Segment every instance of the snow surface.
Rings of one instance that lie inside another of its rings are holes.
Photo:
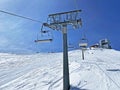
[[[62,53],[42,53],[30,55],[18,55],[12,54],[0,53],[0,90],[63,90],[63,80],[62,70],[63,64]],[[81,50],[77,50],[71,51],[69,53],[69,64],[70,72],[69,70],[70,76],[70,81],[71,89],[69,90],[120,90],[120,52],[115,50],[99,49],[95,49],[97,50],[86,50],[85,53],[85,60],[81,60]]]

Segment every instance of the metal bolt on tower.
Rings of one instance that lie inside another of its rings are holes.
[[[63,34],[63,90],[69,90],[70,88],[69,73],[69,69],[68,56],[68,52],[67,37],[67,27],[68,25],[72,25],[74,29],[78,29],[82,24],[81,18],[79,18],[79,12],[80,14],[81,10],[73,10],[75,11],[63,12],[62,13],[50,14],[48,17],[48,21],[50,22],[46,23],[43,23],[43,25],[50,28],[54,30],[61,30]]]

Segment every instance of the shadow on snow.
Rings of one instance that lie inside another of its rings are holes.
[[[71,86],[70,89],[71,90],[89,90],[87,89],[81,89],[78,87]]]

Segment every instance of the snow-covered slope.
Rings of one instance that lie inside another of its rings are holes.
[[[0,90],[62,90],[63,83],[62,78],[63,80],[62,73],[63,62],[62,57],[62,53],[42,53],[31,55],[20,55],[10,54],[0,53]],[[69,58],[70,76],[70,80],[71,90],[120,90],[120,53],[119,51],[103,49],[98,49],[96,50],[86,50],[85,53],[85,60],[81,60],[81,51],[79,50],[70,51],[69,54]]]

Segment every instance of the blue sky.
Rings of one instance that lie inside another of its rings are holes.
[[[72,44],[74,47],[78,48],[78,44],[83,34],[84,33],[85,33],[89,41],[89,45],[95,44],[96,43],[101,39],[108,38],[111,42],[111,46],[115,49],[120,50],[120,39],[119,41],[120,35],[120,8],[120,0],[51,0],[36,0],[32,1],[28,0],[14,0],[16,1],[8,0],[0,0],[0,9],[3,10],[15,13],[19,15],[21,15],[45,22],[46,22],[48,14],[50,14],[60,12],[69,11],[77,9],[82,9],[81,17],[83,22],[83,27],[78,30],[68,30],[68,43]],[[2,13],[0,13],[0,40],[1,38],[0,47],[0,51],[10,52],[11,51],[35,51],[33,52],[40,51],[62,51],[62,35],[61,31],[52,31],[53,35],[53,39],[54,39],[52,43],[42,44],[38,44],[34,43],[35,38],[36,40],[37,35],[40,30],[41,26],[41,24],[27,20],[12,16]],[[78,3],[76,4],[75,5],[75,1]]]

